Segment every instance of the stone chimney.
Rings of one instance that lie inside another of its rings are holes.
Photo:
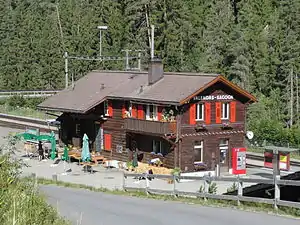
[[[151,85],[155,83],[159,80],[163,78],[164,71],[163,68],[162,60],[158,58],[155,58],[151,59],[148,70],[148,85]]]

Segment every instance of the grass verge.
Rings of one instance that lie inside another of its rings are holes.
[[[97,188],[86,185],[69,183],[67,182],[57,181],[39,178],[38,179],[38,184],[47,185],[55,185],[64,187],[80,189],[84,189],[96,192],[101,192],[109,194],[126,196],[137,197],[147,199],[153,199],[167,201],[173,201],[190,204],[198,204],[204,206],[231,208],[237,209],[254,212],[265,212],[271,214],[282,215],[287,216],[296,217],[300,218],[300,209],[293,208],[289,207],[284,207],[280,206],[276,211],[272,205],[258,203],[242,202],[240,206],[237,206],[237,201],[219,200],[209,199],[206,201],[202,198],[175,197],[175,196],[166,195],[146,194],[145,192],[129,191],[115,190],[111,190],[104,188]]]
[[[18,171],[19,167],[18,162],[13,162],[8,155],[0,155],[0,169],[1,167],[0,176],[0,225],[25,225],[29,224],[48,225],[66,225],[70,223],[59,216],[56,210],[47,203],[44,197],[41,196],[38,192],[38,188],[36,184],[33,180],[20,179]],[[1,154],[1,148],[0,151]]]
[[[0,113],[12,115],[19,116],[35,118],[40,119],[51,119],[56,118],[50,115],[45,114],[45,112],[34,109],[27,107],[14,107],[6,105],[0,105]]]

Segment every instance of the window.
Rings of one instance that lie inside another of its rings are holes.
[[[76,135],[80,135],[80,131],[81,133],[80,128],[80,124],[76,124],[75,127],[75,129]]]
[[[153,152],[155,152],[155,154],[160,154],[158,153],[163,154],[162,148],[162,144],[161,141],[153,140],[153,144],[152,142],[153,146]]]
[[[229,103],[222,103],[222,118],[220,119],[226,119],[224,120],[229,119]]]
[[[194,144],[194,161],[197,162],[203,162],[203,141],[195,141]]]
[[[196,107],[196,121],[203,121],[204,119],[204,105],[202,102],[201,104],[197,104]]]
[[[153,105],[147,105],[146,112],[146,120],[150,120],[157,121],[158,119],[157,113],[158,114],[157,106]]]
[[[132,117],[132,103],[130,102],[126,102],[125,105],[125,113],[126,113],[125,117],[129,118]]]
[[[109,112],[108,101],[106,101],[108,100],[104,101],[104,112],[105,116],[109,116]]]
[[[221,139],[220,142],[219,146],[220,154],[220,163],[224,164],[227,163],[227,157],[229,145],[229,143],[228,139]]]

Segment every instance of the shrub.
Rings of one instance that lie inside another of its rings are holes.
[[[28,224],[51,225],[49,224],[60,225],[67,224],[67,222],[60,218],[55,210],[46,203],[45,199],[38,194],[36,182],[31,179],[21,179],[19,175],[22,162],[17,160],[14,156],[13,150],[15,149],[16,139],[10,136],[7,146],[0,148],[0,220],[0,224],[4,225],[9,224]]]

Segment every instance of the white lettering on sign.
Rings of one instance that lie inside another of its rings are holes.
[[[211,100],[209,101],[218,100],[233,100],[233,96],[231,95],[218,95],[214,96],[197,96],[192,99],[197,100]]]

